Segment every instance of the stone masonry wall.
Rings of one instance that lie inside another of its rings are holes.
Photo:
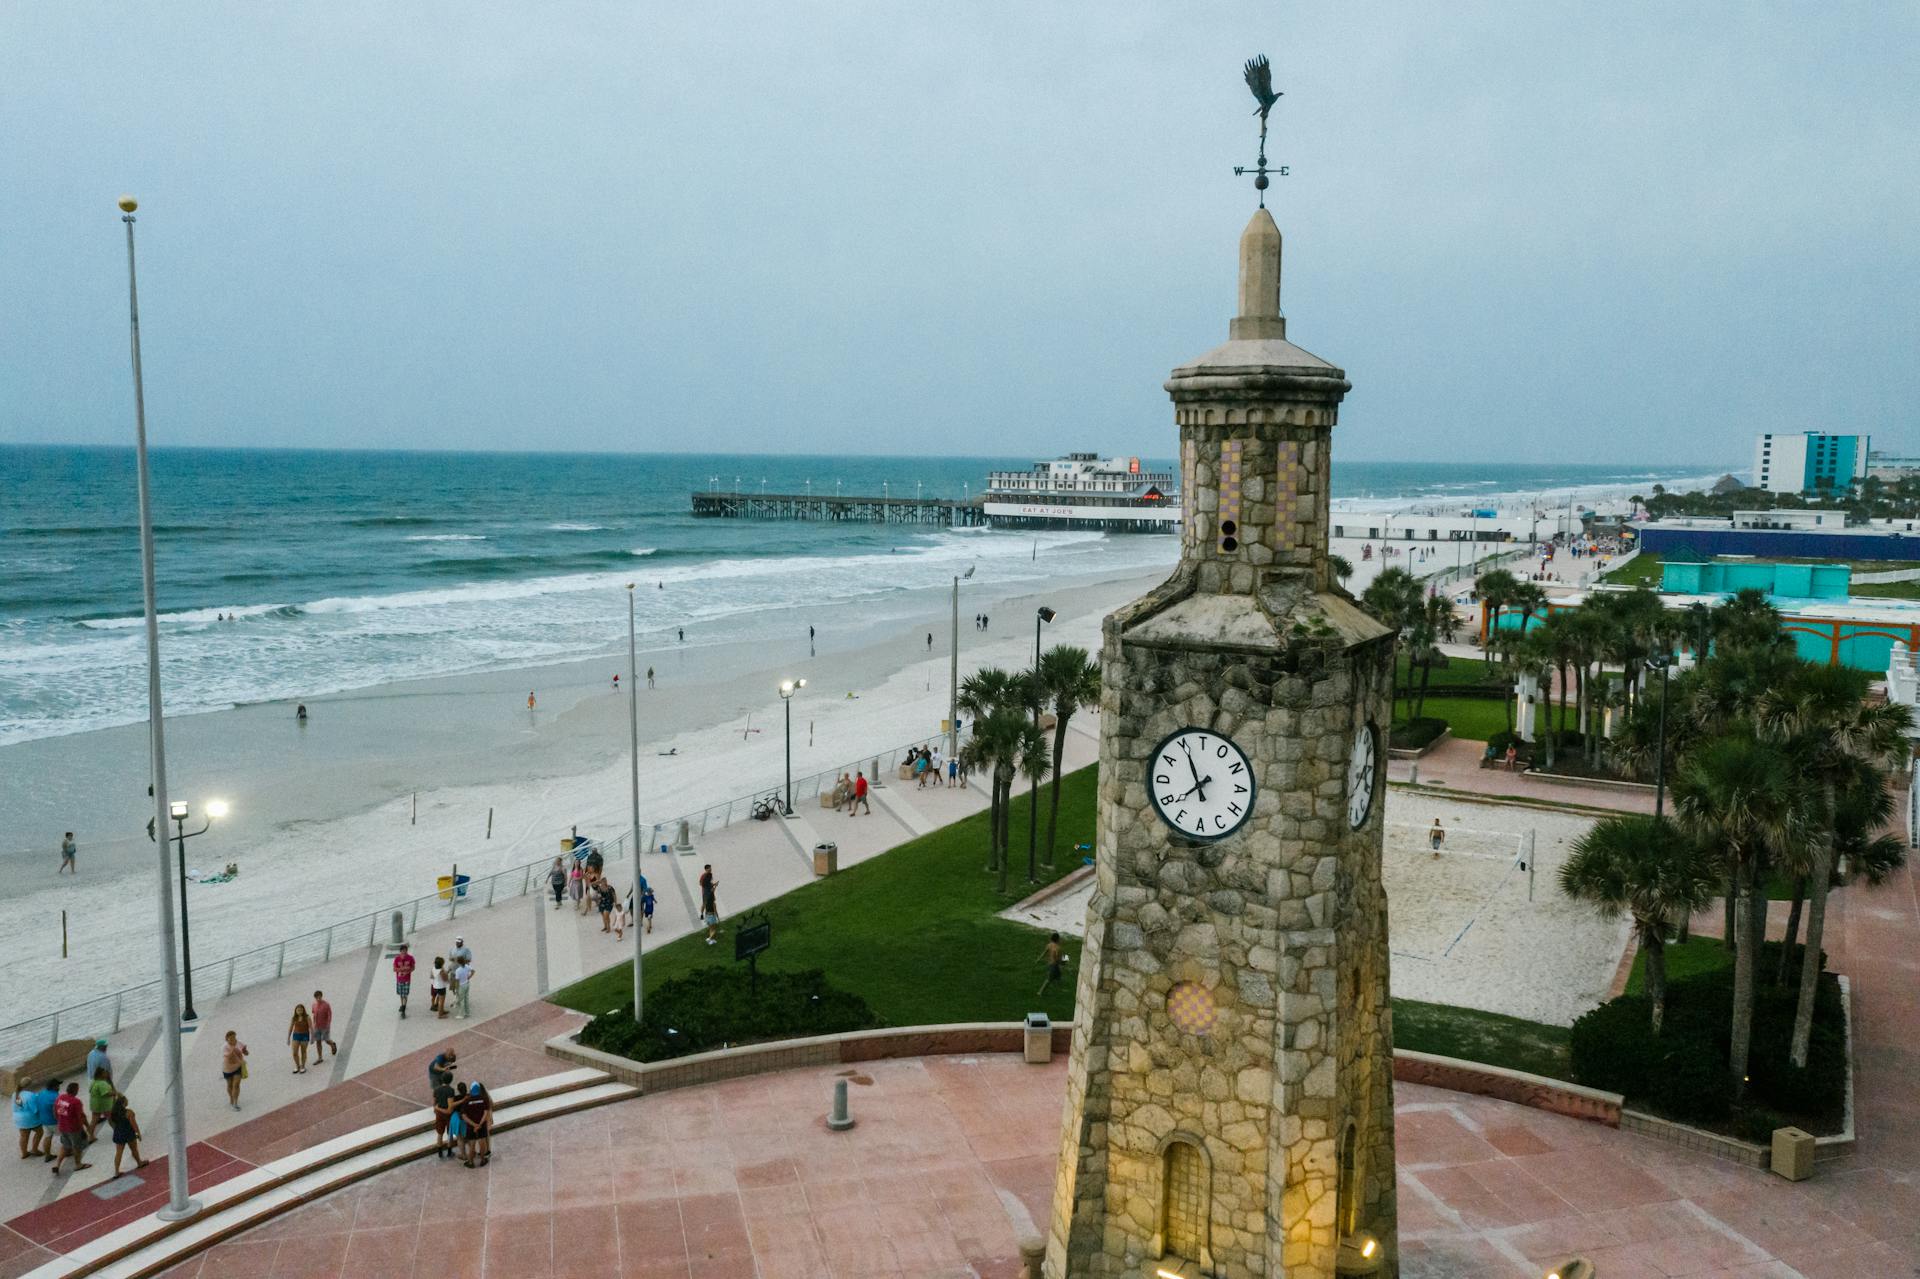
[[[1210,1199],[1205,1255],[1185,1258],[1218,1275],[1333,1279],[1339,1140],[1350,1119],[1358,1129],[1357,1227],[1374,1232],[1394,1256],[1392,1065],[1379,797],[1361,830],[1348,829],[1346,772],[1356,723],[1386,724],[1392,642],[1387,637],[1349,646],[1311,616],[1325,597],[1308,593],[1293,616],[1274,618],[1271,650],[1145,645],[1125,632],[1197,587],[1197,569],[1106,621],[1096,889],[1090,905],[1046,1273],[1053,1278],[1151,1274],[1159,1255],[1166,1142],[1191,1140],[1206,1153]],[[1259,785],[1250,819],[1237,833],[1213,845],[1173,839],[1150,806],[1146,788],[1148,754],[1171,731],[1191,724],[1231,736],[1251,756]]]

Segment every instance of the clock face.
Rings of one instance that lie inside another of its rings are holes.
[[[1357,829],[1365,823],[1370,813],[1377,786],[1376,747],[1377,734],[1371,722],[1363,722],[1357,726],[1351,752],[1348,774],[1348,819],[1351,827]]]
[[[1254,774],[1248,756],[1231,739],[1207,729],[1183,728],[1166,737],[1149,760],[1148,781],[1152,805],[1166,823],[1187,838],[1217,841],[1235,832],[1250,816],[1255,794]]]

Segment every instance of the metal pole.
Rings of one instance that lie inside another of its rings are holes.
[[[197,1013],[194,1008],[193,1000],[190,950],[190,921],[188,913],[186,869],[184,861],[185,817],[177,819],[177,859],[180,895],[180,919],[182,962],[182,979],[184,1006],[180,1014],[183,1023],[197,1022]]]
[[[792,801],[791,728],[791,696],[785,696],[783,700],[785,715],[785,793],[784,816],[790,818],[794,815]]]
[[[136,455],[147,654],[151,760],[157,831],[170,819],[165,760],[150,483],[147,455],[137,297],[134,226],[136,203],[131,197],[121,197],[120,205],[126,230],[129,271],[130,342],[136,413]],[[178,1221],[198,1214],[200,1206],[188,1196],[180,1005],[174,943],[172,895],[163,839],[157,856],[159,947],[161,958],[161,1043],[165,1065],[164,1094],[169,1121],[168,1160],[169,1200],[156,1214],[164,1220]]]
[[[1668,667],[1664,662],[1661,667],[1661,704],[1660,708],[1656,765],[1656,798],[1655,819],[1657,824],[1662,820],[1664,805],[1665,748],[1668,682]]]
[[[633,973],[634,1018],[637,1024],[641,1018],[643,991],[641,925],[643,912],[640,907],[641,860],[639,853],[640,804],[639,799],[639,748],[637,724],[637,652],[635,638],[634,584],[627,584],[629,606],[629,717],[630,721],[632,832],[635,850],[634,883],[633,891],[635,907]]]

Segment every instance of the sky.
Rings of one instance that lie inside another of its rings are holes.
[[[1042,455],[1070,448],[1172,456],[1166,373],[1226,338],[1237,242],[1256,196],[1231,167],[1253,161],[1257,131],[1240,64],[1264,51],[1280,89],[1269,159],[1291,166],[1269,198],[1285,238],[1284,303],[1293,340],[1349,373],[1335,447],[1347,459],[1746,464],[1757,431],[1870,432],[1877,448],[1914,453],[1920,393],[1920,5],[1733,3],[876,4],[334,3],[323,6],[13,0],[0,20],[0,442],[125,443],[132,439],[124,236],[114,198],[135,193],[148,421],[155,444],[455,449]]]

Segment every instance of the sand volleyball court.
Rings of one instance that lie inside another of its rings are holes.
[[[1561,894],[1557,877],[1574,841],[1591,823],[1587,818],[1517,806],[1465,803],[1395,792],[1391,796],[1382,865],[1389,899],[1393,993],[1398,996],[1483,1009],[1554,1024],[1567,1024],[1605,997],[1627,938],[1626,921],[1610,922]],[[1430,830],[1436,817],[1446,834],[1437,856],[1430,845]]]

